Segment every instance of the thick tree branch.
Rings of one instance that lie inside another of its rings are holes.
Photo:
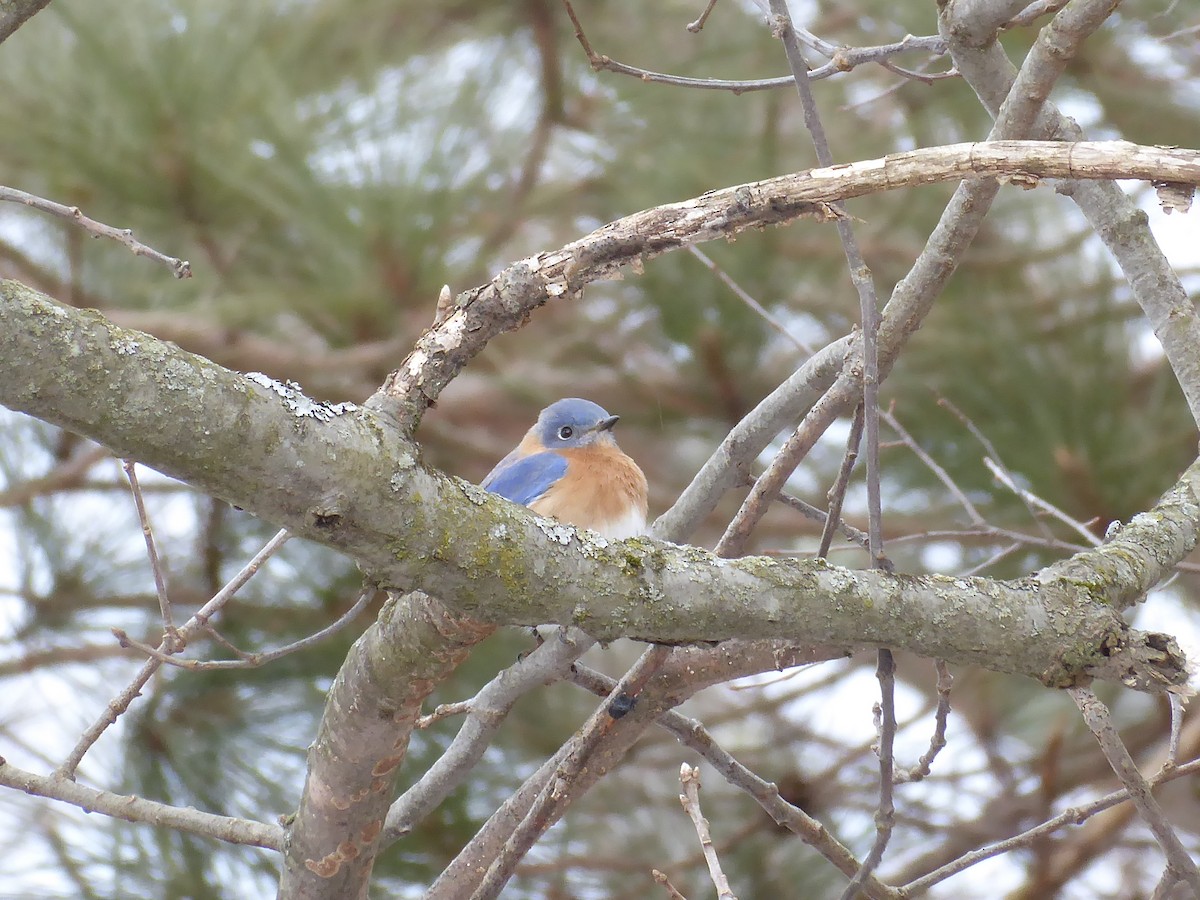
[[[389,601],[377,620],[355,644],[331,688],[315,743],[310,747],[308,773],[300,806],[289,832],[280,896],[290,898],[325,897],[365,897],[398,770],[404,759],[410,735],[425,698],[494,628],[447,612],[437,601],[415,592]]]
[[[903,648],[929,657],[1031,676],[1053,685],[1067,685],[1088,674],[1150,690],[1185,680],[1185,660],[1168,636],[1136,633],[1117,612],[1149,589],[1195,546],[1200,515],[1200,464],[1192,465],[1150,515],[1136,518],[1110,542],[1015,582],[849,571],[815,560],[784,561],[756,558],[724,561],[696,548],[664,545],[646,539],[612,542],[542,518],[464,483],[424,468],[416,446],[390,433],[373,415],[314,403],[283,385],[237,375],[151,338],[116,328],[97,314],[69,309],[13,282],[0,282],[0,402],[87,435],[294,532],[345,552],[382,585],[396,589],[434,588],[460,612],[497,624],[573,623],[601,640],[624,636],[666,643],[737,638],[785,638],[803,642]],[[48,354],[61,360],[55,368],[43,365]]]

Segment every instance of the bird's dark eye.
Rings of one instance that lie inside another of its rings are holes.
[[[565,440],[570,439],[574,433],[573,427],[564,425],[559,429],[558,434],[559,438]]]

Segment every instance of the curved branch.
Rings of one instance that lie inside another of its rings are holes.
[[[954,145],[899,153],[878,159],[831,166],[712,191],[691,200],[656,207],[619,219],[560,249],[535,255],[509,266],[487,284],[462,293],[455,300],[456,311],[425,334],[367,405],[407,433],[446,386],[494,336],[520,327],[532,311],[552,299],[578,297],[587,283],[617,276],[624,267],[639,268],[645,260],[692,244],[733,236],[747,229],[786,224],[804,216],[827,222],[837,218],[830,202],[911,186],[982,177],[1012,178],[1027,189],[1043,177],[1106,180],[1124,178],[1200,185],[1200,150],[1143,146],[1126,142],[1081,142],[997,141]]]

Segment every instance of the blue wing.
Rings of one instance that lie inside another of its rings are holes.
[[[543,495],[567,472],[568,460],[556,452],[546,451],[514,458],[511,454],[499,463],[480,484],[483,488],[520,504],[529,505]]]

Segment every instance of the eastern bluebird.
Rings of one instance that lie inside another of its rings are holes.
[[[611,430],[619,419],[591,401],[567,397],[545,408],[517,447],[495,466],[480,486],[514,502],[524,504],[537,513],[620,540],[644,532],[646,525],[647,503],[647,480],[638,465],[617,446]]]

